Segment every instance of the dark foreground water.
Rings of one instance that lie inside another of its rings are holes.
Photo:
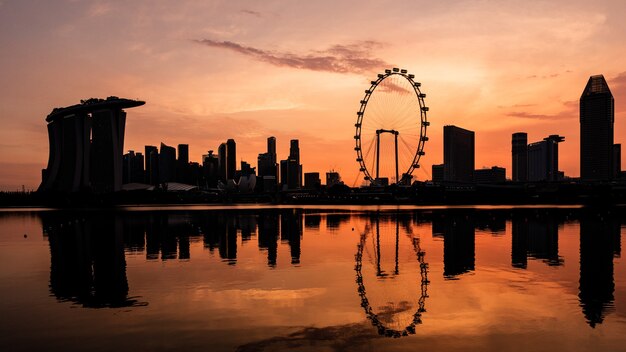
[[[625,209],[537,208],[477,208],[467,209],[346,207],[342,208],[230,208],[172,207],[90,211],[0,211],[0,347],[3,351],[26,350],[100,350],[311,351],[481,350],[486,351],[626,351],[626,266],[620,256]]]

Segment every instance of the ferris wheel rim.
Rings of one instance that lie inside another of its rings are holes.
[[[395,68],[391,69],[386,69],[384,74],[378,74],[376,81],[370,81],[371,85],[369,89],[365,90],[365,95],[360,102],[360,107],[357,113],[357,121],[355,124],[356,131],[354,136],[355,142],[355,150],[357,154],[357,161],[360,167],[359,171],[365,175],[365,180],[374,185],[377,181],[371,175],[367,167],[363,156],[361,134],[362,136],[362,125],[368,103],[370,98],[380,83],[389,77],[395,75],[399,75],[405,78],[411,85],[419,103],[420,109],[420,135],[417,147],[412,160],[406,172],[402,173],[402,179],[396,179],[396,184],[402,183],[405,179],[405,175],[412,175],[415,169],[420,167],[419,161],[424,154],[424,146],[426,141],[428,141],[427,130],[429,123],[427,119],[427,113],[429,110],[425,103],[424,99],[426,95],[420,91],[421,83],[414,81],[414,75],[409,73],[404,69]]]

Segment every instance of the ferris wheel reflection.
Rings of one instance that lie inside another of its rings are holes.
[[[397,338],[414,334],[416,326],[422,323],[422,314],[426,312],[425,303],[428,293],[428,265],[425,261],[425,253],[420,246],[420,238],[414,234],[410,221],[405,221],[397,216],[385,217],[376,214],[366,220],[365,227],[360,233],[360,239],[355,257],[355,266],[357,289],[361,301],[361,305],[366,315],[381,336]]]

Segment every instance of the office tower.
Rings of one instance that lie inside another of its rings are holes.
[[[66,192],[75,192],[83,190],[90,190],[96,193],[107,193],[121,190],[123,169],[123,149],[126,114],[123,109],[142,105],[146,102],[121,99],[114,96],[106,99],[93,99],[84,100],[79,104],[63,108],[56,108],[47,116],[50,154],[47,167],[42,172],[42,181],[39,191]]]
[[[142,183],[144,179],[144,171],[143,167],[144,163],[144,158],[142,153],[136,153],[131,150],[128,153],[123,155],[123,184],[132,183]]]
[[[292,189],[302,188],[302,165],[300,164],[300,160],[299,141],[295,139],[290,141],[290,153],[288,159],[280,161],[280,173],[281,179],[280,181],[283,188]]]
[[[560,177],[558,169],[558,143],[564,141],[564,137],[556,135],[550,135],[542,141],[529,144],[528,147],[528,181],[534,182],[545,181],[558,181]]]
[[[217,187],[217,182],[219,178],[219,157],[213,154],[213,150],[209,150],[207,155],[203,155],[203,168],[204,186],[208,188],[213,188]]]
[[[236,170],[236,165],[237,161],[236,154],[236,144],[234,139],[228,139],[226,143],[226,179],[234,179]]]
[[[173,182],[175,181],[176,173],[176,148],[168,146],[161,142],[160,152],[158,161],[159,167],[159,183]]]
[[[276,147],[276,138],[272,136],[273,137],[268,137],[267,142],[267,152],[269,159],[270,163],[272,163],[274,168],[272,174],[270,175],[276,176],[276,164],[277,160]]]
[[[613,163],[614,125],[614,98],[603,75],[597,75],[590,77],[580,99],[580,175],[582,181],[607,181],[611,179],[614,173]]]
[[[516,182],[528,182],[528,150],[527,133],[523,132],[519,132],[512,135],[512,180]]]
[[[506,180],[506,169],[501,167],[494,166],[490,168],[480,169],[474,170],[474,182],[478,184],[483,184],[504,183]]]
[[[451,182],[472,182],[475,162],[475,139],[474,132],[450,125],[444,126],[444,181]]]
[[[442,164],[433,164],[432,167],[432,181],[435,182],[443,182],[444,178],[444,165]]]
[[[155,185],[158,183],[158,148],[155,146],[145,146],[145,183]]]
[[[189,154],[189,146],[186,144],[178,144],[178,156],[176,170],[176,181],[183,183],[191,183],[190,180]]]
[[[326,173],[326,185],[327,187],[331,187],[334,185],[342,183],[341,178],[338,172],[334,171],[330,171]]]
[[[321,186],[321,181],[319,172],[311,172],[309,173],[305,173],[304,176],[304,188],[307,189],[319,189]]]
[[[299,140],[295,139],[290,141],[290,149],[289,158],[295,160],[299,165],[300,161],[299,141]]]
[[[223,182],[226,182],[227,178],[227,148],[226,143],[222,143],[218,148],[218,152],[219,180]]]

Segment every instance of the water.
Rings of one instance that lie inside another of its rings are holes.
[[[36,210],[0,211],[0,345],[4,351],[37,350],[149,350],[272,351],[277,350],[324,351],[483,350],[487,351],[626,350],[626,266],[620,256],[626,209],[540,208],[483,208],[341,207],[266,208],[252,207],[176,207],[81,211]]]

